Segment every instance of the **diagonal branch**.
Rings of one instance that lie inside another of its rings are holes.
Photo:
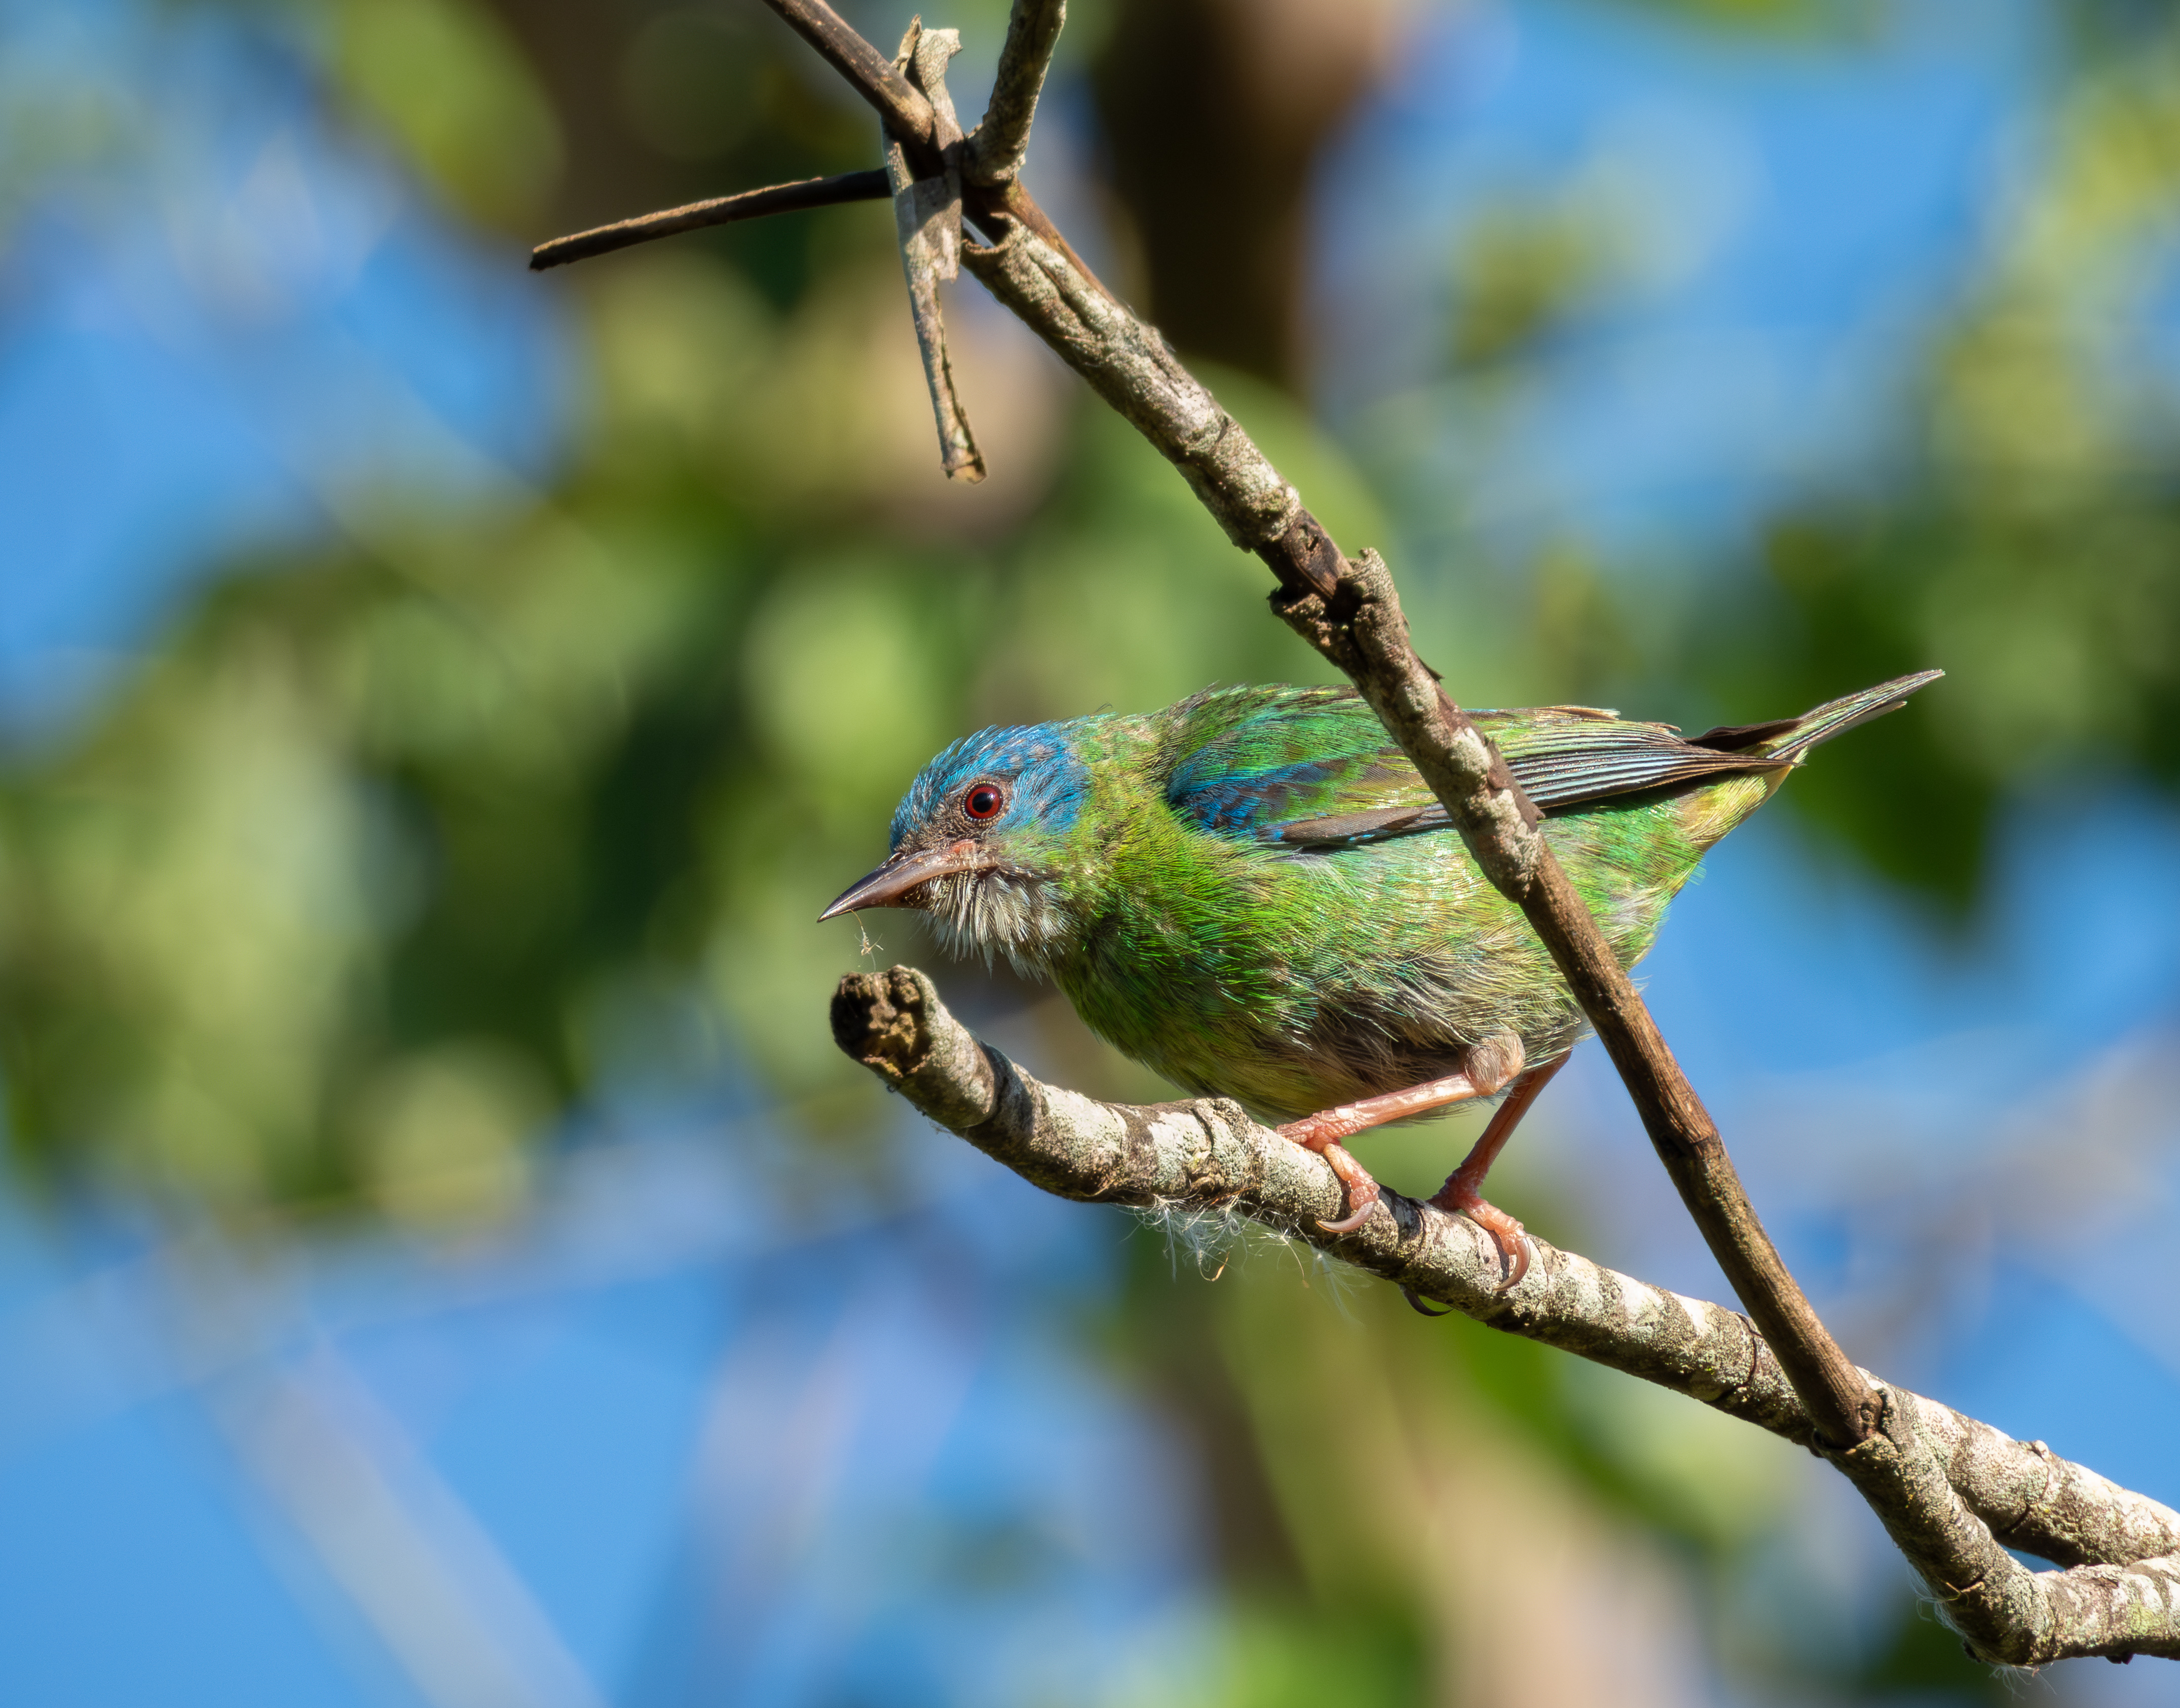
[[[1260,451],[1154,332],[1097,283],[1016,180],[972,212],[994,242],[966,249],[962,262],[1174,464],[1236,545],[1261,557],[1282,584],[1273,607],[1307,641],[1348,674],[1430,786],[1489,879],[1525,914],[1618,1068],[1662,1162],[1714,1255],[1803,1398],[1825,1441],[1844,1447],[1868,1436],[1880,1415],[1879,1398],[1830,1335],[1788,1271],[1744,1193],[1717,1129],[1595,923],[1539,832],[1539,818],[1493,748],[1414,652],[1390,573],[1374,553],[1349,561]],[[765,0],[804,34],[882,112],[902,105],[890,64],[881,79],[870,69],[877,53],[820,0]],[[1031,37],[1039,0],[1016,0],[1016,23]],[[935,118],[923,102],[922,138],[933,138]]]
[[[881,168],[803,180],[710,199],[634,217],[550,240],[534,248],[529,264],[531,271],[542,271],[691,230],[758,217],[861,200],[884,199],[894,193],[886,171]]]
[[[939,146],[934,138],[936,115],[931,102],[911,83],[906,74],[822,0],[764,0],[766,3],[794,29],[878,113],[887,129],[917,153],[919,169],[928,170],[935,162]]]
[[[1491,746],[1414,652],[1390,573],[1374,552],[1348,560],[1249,438],[1157,335],[1097,282],[1016,178],[982,182],[961,182],[962,206],[990,242],[964,248],[963,263],[1167,457],[1236,544],[1262,557],[1278,579],[1277,614],[1350,676],[1427,781],[1492,883],[1522,909],[1610,1054],[1670,1175],[1753,1320],[1653,1288],[1547,1247],[1512,1293],[1497,1293],[1497,1252],[1473,1225],[1388,1193],[1383,1213],[1337,1239],[1305,1232],[1342,1201],[1329,1167],[1218,1099],[1128,1109],[1038,1085],[954,1024],[922,976],[907,969],[845,980],[834,1002],[835,1040],[934,1118],[1050,1191],[1148,1207],[1235,1211],[1497,1325],[1642,1376],[1812,1447],[1854,1483],[1978,1656],[2015,1666],[2086,1655],[2180,1654],[2180,1515],[2050,1453],[1874,1378],[1848,1364],[1786,1270],[1742,1191],[1716,1129],[1539,831],[1539,816]],[[879,111],[917,180],[942,174],[961,151],[936,107],[820,0],[768,0]],[[1023,137],[1060,9],[1047,0],[1016,0],[1003,131]],[[2030,1573],[2007,1550],[2039,1552],[2065,1569]]]
[[[1539,832],[1539,817],[1492,747],[1413,651],[1390,573],[1374,552],[1347,560],[1261,452],[1150,328],[1077,272],[1032,230],[1016,226],[995,245],[967,249],[963,263],[1170,459],[1236,544],[1262,557],[1283,584],[1272,602],[1285,620],[1354,682],[1445,806],[1484,873],[1519,908],[1547,947],[1617,1067],[1660,1156],[1715,1257],[1834,1442],[1847,1445],[1866,1434],[1875,1415],[1874,1397],[1799,1292],[1748,1201],[1716,1129],[1601,933]]]
[[[1338,1213],[1343,1191],[1328,1164],[1217,1098],[1140,1107],[1107,1104],[1040,1083],[962,1029],[921,972],[899,968],[844,978],[831,1006],[835,1041],[927,1116],[1048,1192],[1168,1214],[1236,1214],[1490,1324],[1657,1383],[1822,1453],[1841,1468],[1932,1589],[1942,1612],[1981,1661],[2023,1667],[2078,1656],[2180,1656],[2180,1513],[1931,1400],[1864,1376],[1883,1402],[1883,1425],[1852,1449],[1830,1451],[1770,1346],[1740,1315],[1646,1284],[1534,1239],[1535,1257],[1520,1285],[1501,1293],[1497,1246],[1471,1221],[1387,1192],[1388,1211],[1347,1236],[1316,1232],[1318,1217]],[[2012,1559],[2008,1547],[2037,1554],[2069,1568],[2036,1573]]]

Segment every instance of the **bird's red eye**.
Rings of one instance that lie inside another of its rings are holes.
[[[980,783],[969,789],[961,800],[966,815],[974,820],[988,820],[997,816],[1005,805],[1005,797],[1003,790],[994,784]]]

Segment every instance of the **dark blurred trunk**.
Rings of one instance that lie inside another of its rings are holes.
[[[565,169],[554,200],[555,228],[576,228],[617,219],[656,205],[671,205],[740,185],[696,189],[696,175],[685,162],[670,161],[644,145],[626,123],[616,84],[618,71],[632,36],[651,9],[619,3],[586,3],[586,0],[487,0],[520,42],[552,101],[564,135]]]
[[[1143,261],[1143,308],[1181,353],[1243,370],[1298,392],[1306,370],[1307,196],[1316,159],[1385,63],[1398,0],[1118,0],[1119,14],[1093,76],[1115,184]],[[867,165],[868,138],[855,112],[830,108],[802,79],[780,70],[745,80],[729,96],[761,104],[764,117],[734,145],[707,158],[672,157],[631,124],[624,72],[633,41],[665,8],[638,0],[487,0],[521,41],[557,108],[566,141],[567,173],[556,199],[555,228],[570,229],[777,178]],[[733,57],[744,66],[807,51],[751,0],[715,15],[739,41]],[[768,222],[743,235],[743,244],[782,239],[772,227],[802,222]]]
[[[878,162],[876,129],[866,111],[782,23],[756,1],[681,7],[651,0],[484,0],[518,39],[553,106],[563,131],[566,166],[550,218],[557,230],[577,229],[643,211],[797,177],[867,167]],[[803,233],[809,220],[792,217],[738,228],[742,237]]]
[[[1370,85],[1385,59],[1394,20],[1390,0],[1120,0],[1120,15],[1093,77],[1116,189],[1133,221],[1143,256],[1148,313],[1181,354],[1226,364],[1299,391],[1307,356],[1302,324],[1307,277],[1307,195],[1318,154]]]

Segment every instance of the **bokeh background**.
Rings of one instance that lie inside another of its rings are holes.
[[[755,0],[6,0],[0,14],[0,1062],[10,1161],[0,1195],[0,1700],[37,1705],[1087,1705],[2128,1703],[2172,1700],[2169,1667],[2080,1662],[2003,1681],[1963,1659],[1846,1488],[1812,1460],[1671,1398],[1457,1320],[1436,1323],[1297,1251],[1050,1201],[912,1119],[831,1050],[823,1002],[843,970],[917,959],[984,1032],[1043,1074],[1109,1096],[1158,1095],[1046,993],[937,955],[904,917],[810,923],[881,851],[889,806],[926,755],[981,723],[1158,706],[1210,683],[1318,673],[1174,475],[966,282],[949,300],[955,373],[994,473],[973,490],[943,481],[882,204],[744,226],[531,277],[531,243],[642,208],[875,161],[873,120]],[[1773,717],[1911,667],[1952,673],[1907,711],[1826,750],[1680,901],[1648,987],[1792,1262],[1862,1361],[2163,1499],[2180,1502],[2180,32],[2167,6],[2100,0],[1076,0],[1029,177],[1082,250],[1201,367],[1345,544],[1388,551],[1427,655],[1470,704],[1606,703],[1693,727]],[[1528,1122],[1494,1195],[1561,1244],[1693,1293],[1722,1290],[1594,1047]],[[1366,1160],[1408,1190],[1432,1185],[1472,1132],[1460,1121],[1371,1141]],[[956,97],[978,111],[1005,8],[964,0]],[[846,9],[889,45],[905,5]]]

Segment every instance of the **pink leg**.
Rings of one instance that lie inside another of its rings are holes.
[[[1567,1059],[1565,1056],[1545,1066],[1524,1072],[1515,1081],[1468,1156],[1429,1202],[1444,1211],[1467,1215],[1492,1235],[1510,1271],[1498,1290],[1504,1292],[1519,1284],[1530,1264],[1530,1248],[1521,1223],[1482,1199],[1480,1189],[1489,1170],[1533,1102]]]
[[[1351,1232],[1361,1226],[1379,1199],[1380,1188],[1365,1169],[1346,1150],[1341,1141],[1362,1131],[1416,1114],[1495,1092],[1505,1081],[1480,1085],[1465,1074],[1456,1074],[1318,1112],[1277,1129],[1280,1134],[1323,1155],[1345,1187],[1351,1214],[1338,1222],[1320,1222],[1319,1226],[1329,1233]],[[1517,1067],[1520,1060],[1517,1045],[1513,1052]]]
[[[1318,1221],[1319,1227],[1329,1233],[1351,1232],[1361,1226],[1379,1200],[1381,1190],[1373,1177],[1335,1137],[1299,1139],[1296,1141],[1323,1156],[1333,1169],[1346,1194],[1351,1214],[1338,1222]],[[1274,1129],[1292,1139],[1296,1136],[1291,1128]]]

